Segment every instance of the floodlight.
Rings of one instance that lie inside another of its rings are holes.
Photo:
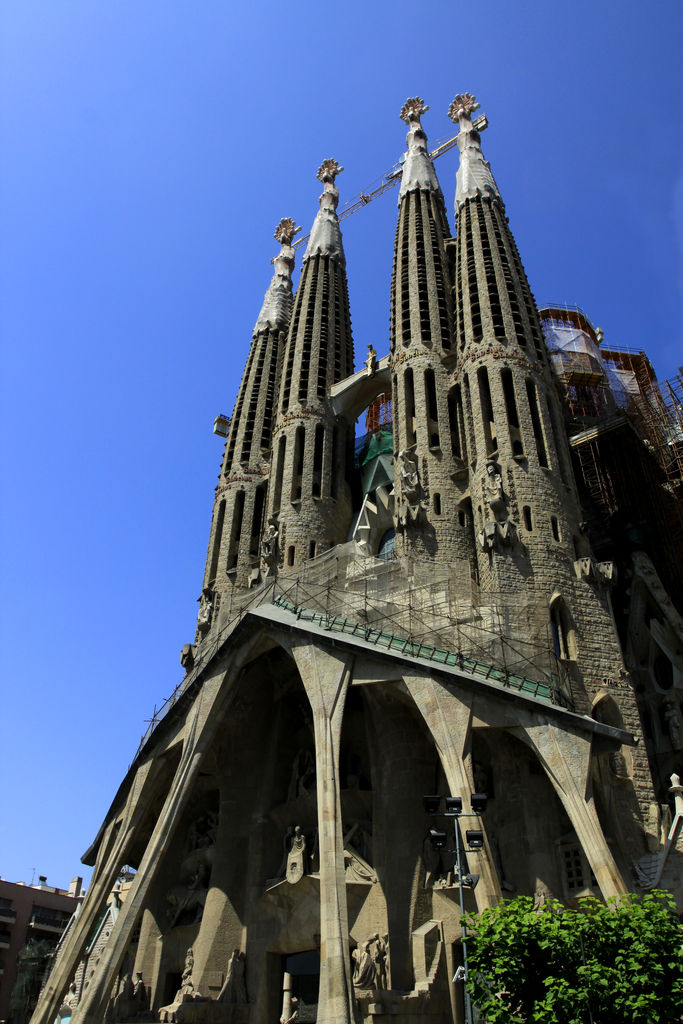
[[[457,797],[447,796],[445,799],[446,812],[458,815],[462,812],[462,797]]]
[[[471,798],[471,805],[472,811],[476,814],[480,814],[485,811],[487,803],[487,794],[483,793],[474,793]]]
[[[424,810],[429,814],[438,814],[441,801],[441,797],[438,795],[428,795],[423,797]]]
[[[447,835],[445,831],[437,828],[430,828],[428,835],[430,842],[435,849],[443,849],[446,845],[447,839]]]
[[[480,877],[479,874],[467,873],[469,874],[464,875],[462,881],[462,885],[469,888],[473,890],[475,889]]]
[[[479,830],[466,830],[466,842],[471,849],[479,849],[483,847],[484,843],[484,838],[483,831]]]

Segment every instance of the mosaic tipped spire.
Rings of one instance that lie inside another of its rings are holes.
[[[465,201],[478,195],[485,195],[503,202],[489,164],[485,159],[481,150],[480,135],[472,123],[472,115],[480,106],[472,93],[457,94],[450,106],[448,112],[450,119],[461,126],[457,139],[457,143],[460,150],[460,165],[458,170],[455,202],[456,214]]]
[[[292,218],[282,218],[275,229],[274,236],[281,245],[280,253],[273,258],[274,270],[272,279],[264,298],[263,304],[255,325],[254,332],[269,328],[283,330],[287,327],[291,313],[293,300],[292,293],[292,276],[295,254],[290,242],[301,229]]]
[[[399,203],[403,195],[412,190],[423,190],[440,191],[437,177],[427,147],[427,137],[421,125],[421,116],[430,110],[421,97],[413,97],[406,100],[399,115],[409,128],[406,140],[408,146],[403,166]]]
[[[314,255],[327,255],[343,263],[345,260],[337,212],[339,193],[335,183],[336,176],[344,170],[334,158],[328,158],[323,161],[315,176],[323,183],[323,194],[319,197],[320,207],[313,225],[304,257],[304,262]]]

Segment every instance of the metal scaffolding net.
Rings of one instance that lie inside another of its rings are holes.
[[[304,564],[295,576],[280,572],[273,587],[273,603],[321,627],[353,635],[397,653],[449,665],[568,707],[570,703],[569,682],[564,664],[555,654],[547,607],[542,607],[524,593],[512,595],[485,593],[472,581],[469,561],[442,566],[430,561],[386,560],[365,556],[354,542],[347,542]]]

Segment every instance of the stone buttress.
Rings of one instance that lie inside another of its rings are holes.
[[[344,250],[336,210],[339,194],[334,181],[341,169],[335,160],[325,160],[317,173],[324,189],[306,250],[283,356],[275,429],[268,504],[269,521],[278,531],[279,561],[286,568],[294,567],[346,540],[351,514],[350,494],[345,475],[348,428],[344,420],[335,416],[330,406],[329,387],[353,373],[353,351]]]
[[[258,572],[270,464],[279,357],[292,312],[292,274],[295,253],[290,243],[297,229],[292,218],[284,218],[276,228],[275,237],[281,244],[280,253],[273,259],[274,273],[253,331],[252,343],[230,424],[215,500],[199,618],[199,634],[208,628],[217,600],[234,586],[245,587]]]
[[[395,486],[395,513],[397,529],[403,539],[398,548],[402,553],[448,561],[475,557],[467,491],[464,433],[456,418],[463,413],[458,410],[449,364],[456,355],[451,280],[447,248],[450,236],[443,197],[427,147],[427,139],[419,118],[428,110],[419,96],[406,100],[400,115],[408,126],[407,149],[402,173],[391,292],[391,356],[394,420]]]

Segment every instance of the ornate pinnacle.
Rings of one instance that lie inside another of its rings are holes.
[[[282,245],[290,245],[294,237],[301,229],[292,218],[282,218],[276,228],[274,234],[275,239]]]
[[[317,177],[321,182],[334,184],[336,176],[344,170],[335,159],[330,158],[324,160],[317,172]]]
[[[420,124],[420,117],[428,111],[429,107],[426,105],[421,97],[413,97],[407,99],[401,109],[400,114],[401,119],[410,127],[414,123]]]
[[[472,93],[465,93],[463,94],[457,94],[449,107],[448,116],[453,122],[458,123],[461,116],[470,118],[472,113],[481,107]]]

